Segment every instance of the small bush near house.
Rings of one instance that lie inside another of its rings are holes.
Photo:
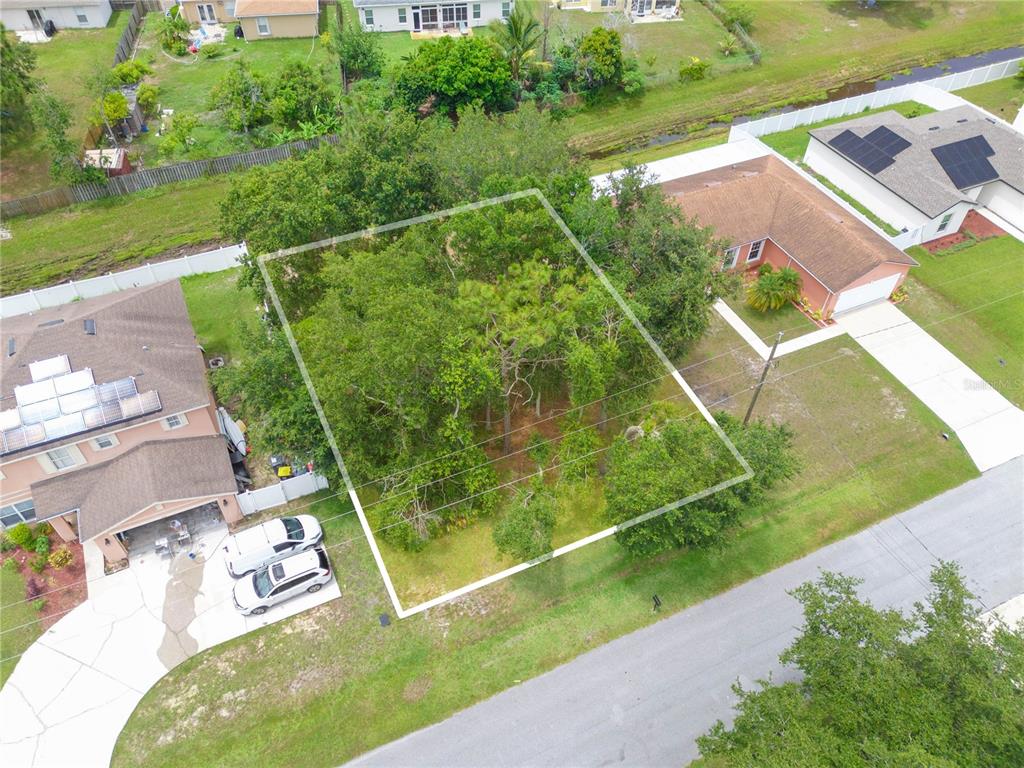
[[[15,573],[19,572],[19,566],[18,561],[12,557],[7,559],[3,563],[2,568],[8,572]]]
[[[14,545],[23,549],[28,550],[32,548],[31,545],[34,539],[33,531],[24,523],[19,523],[8,531],[7,536]]]
[[[212,59],[217,58],[227,53],[227,46],[223,43],[206,43],[199,48],[199,53],[202,58],[207,59]]]
[[[44,535],[48,536],[52,534],[54,530],[52,525],[49,522],[45,521],[37,524],[33,527],[33,531],[36,536]]]
[[[16,548],[15,544],[6,533],[0,533],[0,552],[7,552],[12,550]]]
[[[682,83],[699,81],[706,78],[710,70],[711,66],[710,62],[704,61],[695,56],[691,56],[688,62],[684,60],[680,65],[679,72],[679,78]]]
[[[49,538],[45,533],[41,535],[37,536],[33,545],[33,549],[36,554],[42,556],[48,556],[50,552],[51,546]]]
[[[757,279],[749,284],[747,288],[747,303],[753,308],[762,312],[779,309],[791,301],[796,301],[800,300],[801,281],[798,273],[790,267],[786,267],[776,270],[769,264],[764,264],[761,268]]]
[[[50,566],[56,569],[61,569],[73,563],[74,557],[70,550],[66,547],[61,547],[50,554],[48,558],[48,562]]]
[[[32,558],[29,564],[31,569],[37,574],[41,574],[48,564],[48,555],[40,554]]]
[[[153,74],[153,70],[143,62],[136,60],[127,60],[116,65],[112,70],[113,77],[119,83],[123,85],[133,85],[139,83],[145,76]]]

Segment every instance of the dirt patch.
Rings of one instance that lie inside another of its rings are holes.
[[[465,618],[483,618],[506,609],[512,600],[504,584],[496,584],[489,587],[476,590],[456,599],[427,610],[424,614],[427,622],[439,630],[442,637],[446,638],[454,621]]]
[[[882,395],[886,408],[887,415],[891,418],[897,420],[903,420],[906,418],[907,408],[902,401],[891,388],[883,386],[880,391]]]
[[[403,700],[410,703],[415,703],[419,701],[428,693],[432,686],[432,679],[428,677],[421,677],[409,682],[404,688],[402,694]]]

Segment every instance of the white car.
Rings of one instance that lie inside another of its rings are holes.
[[[313,515],[300,515],[293,517],[285,517],[274,519],[227,537],[223,549],[229,573],[234,577],[238,578],[299,551],[313,548],[322,541],[323,534],[319,523]]]
[[[262,615],[271,607],[303,593],[316,593],[333,578],[330,564],[324,547],[318,546],[311,550],[300,552],[273,563],[236,582],[233,589],[233,601],[238,611],[248,615]]]

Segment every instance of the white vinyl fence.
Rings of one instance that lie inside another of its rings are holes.
[[[237,494],[239,505],[244,515],[250,515],[263,510],[283,505],[294,499],[315,493],[329,488],[329,482],[324,476],[314,473],[310,473],[285,479],[274,485]]]
[[[173,260],[158,262],[93,278],[69,282],[20,294],[0,298],[0,318],[7,318],[131,288],[143,286],[189,275],[219,271],[239,266],[241,256],[247,253],[245,242],[202,253],[186,256]]]
[[[875,109],[906,101],[918,101],[939,110],[957,106],[963,102],[957,97],[948,98],[949,92],[1015,75],[1024,59],[1017,58],[985,66],[916,83],[911,83],[758,119],[735,125],[730,131],[730,141],[735,131],[758,137],[834,118],[857,114],[868,109]]]

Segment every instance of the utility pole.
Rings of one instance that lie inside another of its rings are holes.
[[[765,382],[772,362],[779,344],[783,336],[783,331],[779,331],[771,349],[769,356],[767,358],[758,383],[743,421],[743,427],[747,426],[761,390]]]

